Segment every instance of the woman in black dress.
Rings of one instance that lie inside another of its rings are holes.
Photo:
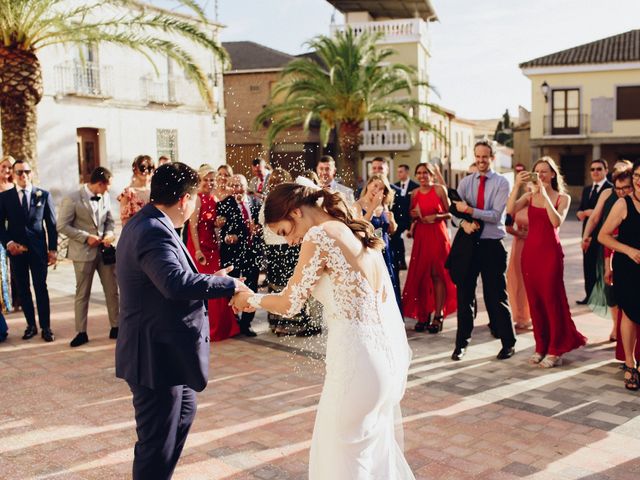
[[[616,201],[599,234],[598,241],[605,246],[615,251],[613,259],[613,282],[614,294],[622,311],[621,333],[625,354],[625,388],[632,390],[640,389],[640,376],[635,362],[634,353],[637,336],[637,331],[640,327],[640,302],[638,302],[637,281],[640,276],[640,161],[636,161],[633,168],[632,180],[633,186],[633,193]],[[617,230],[617,237],[613,236]]]

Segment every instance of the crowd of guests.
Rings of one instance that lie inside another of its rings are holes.
[[[457,328],[452,360],[462,360],[470,342],[477,310],[476,285],[480,276],[492,334],[502,342],[497,359],[508,359],[515,353],[516,329],[534,328],[535,350],[528,362],[548,369],[562,364],[563,355],[587,343],[572,319],[563,279],[563,252],[558,233],[569,211],[570,201],[560,169],[551,157],[540,158],[530,171],[519,171],[513,185],[492,168],[493,146],[483,140],[474,146],[475,164],[456,189],[448,188],[436,164],[418,163],[412,180],[408,165],[397,166],[397,182],[391,184],[388,159],[374,157],[366,182],[355,191],[339,182],[333,157],[322,156],[315,169],[294,180],[289,171],[271,168],[262,158],[253,159],[251,180],[227,166],[200,165],[200,184],[195,211],[180,235],[197,270],[210,274],[224,268],[254,291],[262,286],[275,293],[284,289],[298,260],[299,245],[291,245],[264,226],[263,202],[270,190],[280,183],[296,181],[343,194],[353,216],[370,222],[385,245],[383,255],[403,316],[415,320],[416,332],[441,333],[446,316],[457,314]],[[68,258],[73,261],[76,282],[74,347],[88,342],[87,319],[91,286],[96,270],[105,292],[111,339],[118,338],[118,291],[115,279],[115,222],[110,203],[111,172],[102,166],[93,171],[89,182],[63,199],[57,219],[49,192],[32,185],[30,163],[4,157],[0,163],[0,264],[2,277],[0,301],[5,312],[22,307],[27,324],[23,340],[37,336],[36,311],[42,339],[53,342],[46,280],[48,267],[56,262],[58,232],[68,237]],[[640,262],[640,165],[623,160],[614,165],[610,182],[607,161],[595,158],[589,167],[593,184],[584,188],[577,216],[583,223],[585,298],[577,302],[613,319],[610,340],[618,343],[616,357],[623,362],[626,388],[640,389],[637,361],[640,357],[639,303],[632,296]],[[131,184],[117,196],[123,226],[150,201],[150,183],[157,165],[149,155],[140,155],[133,160]],[[235,315],[225,299],[211,299],[208,310],[213,342],[239,335],[254,336],[252,311]],[[269,325],[273,334],[305,336],[321,334],[319,306],[312,299],[294,319],[269,314]],[[408,266],[403,238],[414,239]],[[0,316],[0,342],[8,336],[5,318]],[[509,254],[503,242],[508,233],[513,237]],[[449,223],[458,227],[453,241],[449,235]],[[31,296],[29,276],[35,289],[36,309]],[[403,287],[398,272],[408,269]],[[171,160],[160,157],[159,165]]]

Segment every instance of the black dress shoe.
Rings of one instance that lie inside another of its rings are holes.
[[[503,347],[499,352],[496,357],[497,359],[502,360],[507,359],[511,357],[515,354],[515,350],[514,347],[508,347],[510,348]]]
[[[249,326],[245,326],[247,327],[241,327],[241,330],[240,330],[242,334],[248,337],[256,337],[257,335],[257,333]]]
[[[22,338],[23,340],[27,340],[35,336],[38,332],[37,327],[33,326],[28,326],[25,330],[25,331]]]
[[[464,347],[456,347],[453,352],[451,356],[451,359],[455,361],[460,361],[464,356],[466,352],[466,348]]]
[[[583,299],[575,302],[579,305],[586,305],[588,303],[588,299],[586,298]]]
[[[76,335],[76,336],[70,343],[70,347],[77,347],[82,345],[88,342],[89,341],[88,336],[86,332],[81,332]]]
[[[109,338],[112,339],[117,339],[119,331],[119,327],[113,327],[110,329]]]
[[[46,329],[42,328],[41,335],[45,342],[52,342],[56,339],[51,329],[47,328]]]

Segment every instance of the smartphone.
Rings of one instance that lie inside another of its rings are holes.
[[[538,173],[536,172],[531,172],[530,174],[529,181],[533,183],[538,183]]]

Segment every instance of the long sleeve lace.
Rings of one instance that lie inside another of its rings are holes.
[[[249,303],[255,307],[259,307],[288,318],[295,316],[303,307],[311,292],[319,280],[327,262],[327,237],[320,227],[312,227],[305,236],[302,244],[299,259],[293,274],[284,290],[277,294],[255,295],[249,298]]]

